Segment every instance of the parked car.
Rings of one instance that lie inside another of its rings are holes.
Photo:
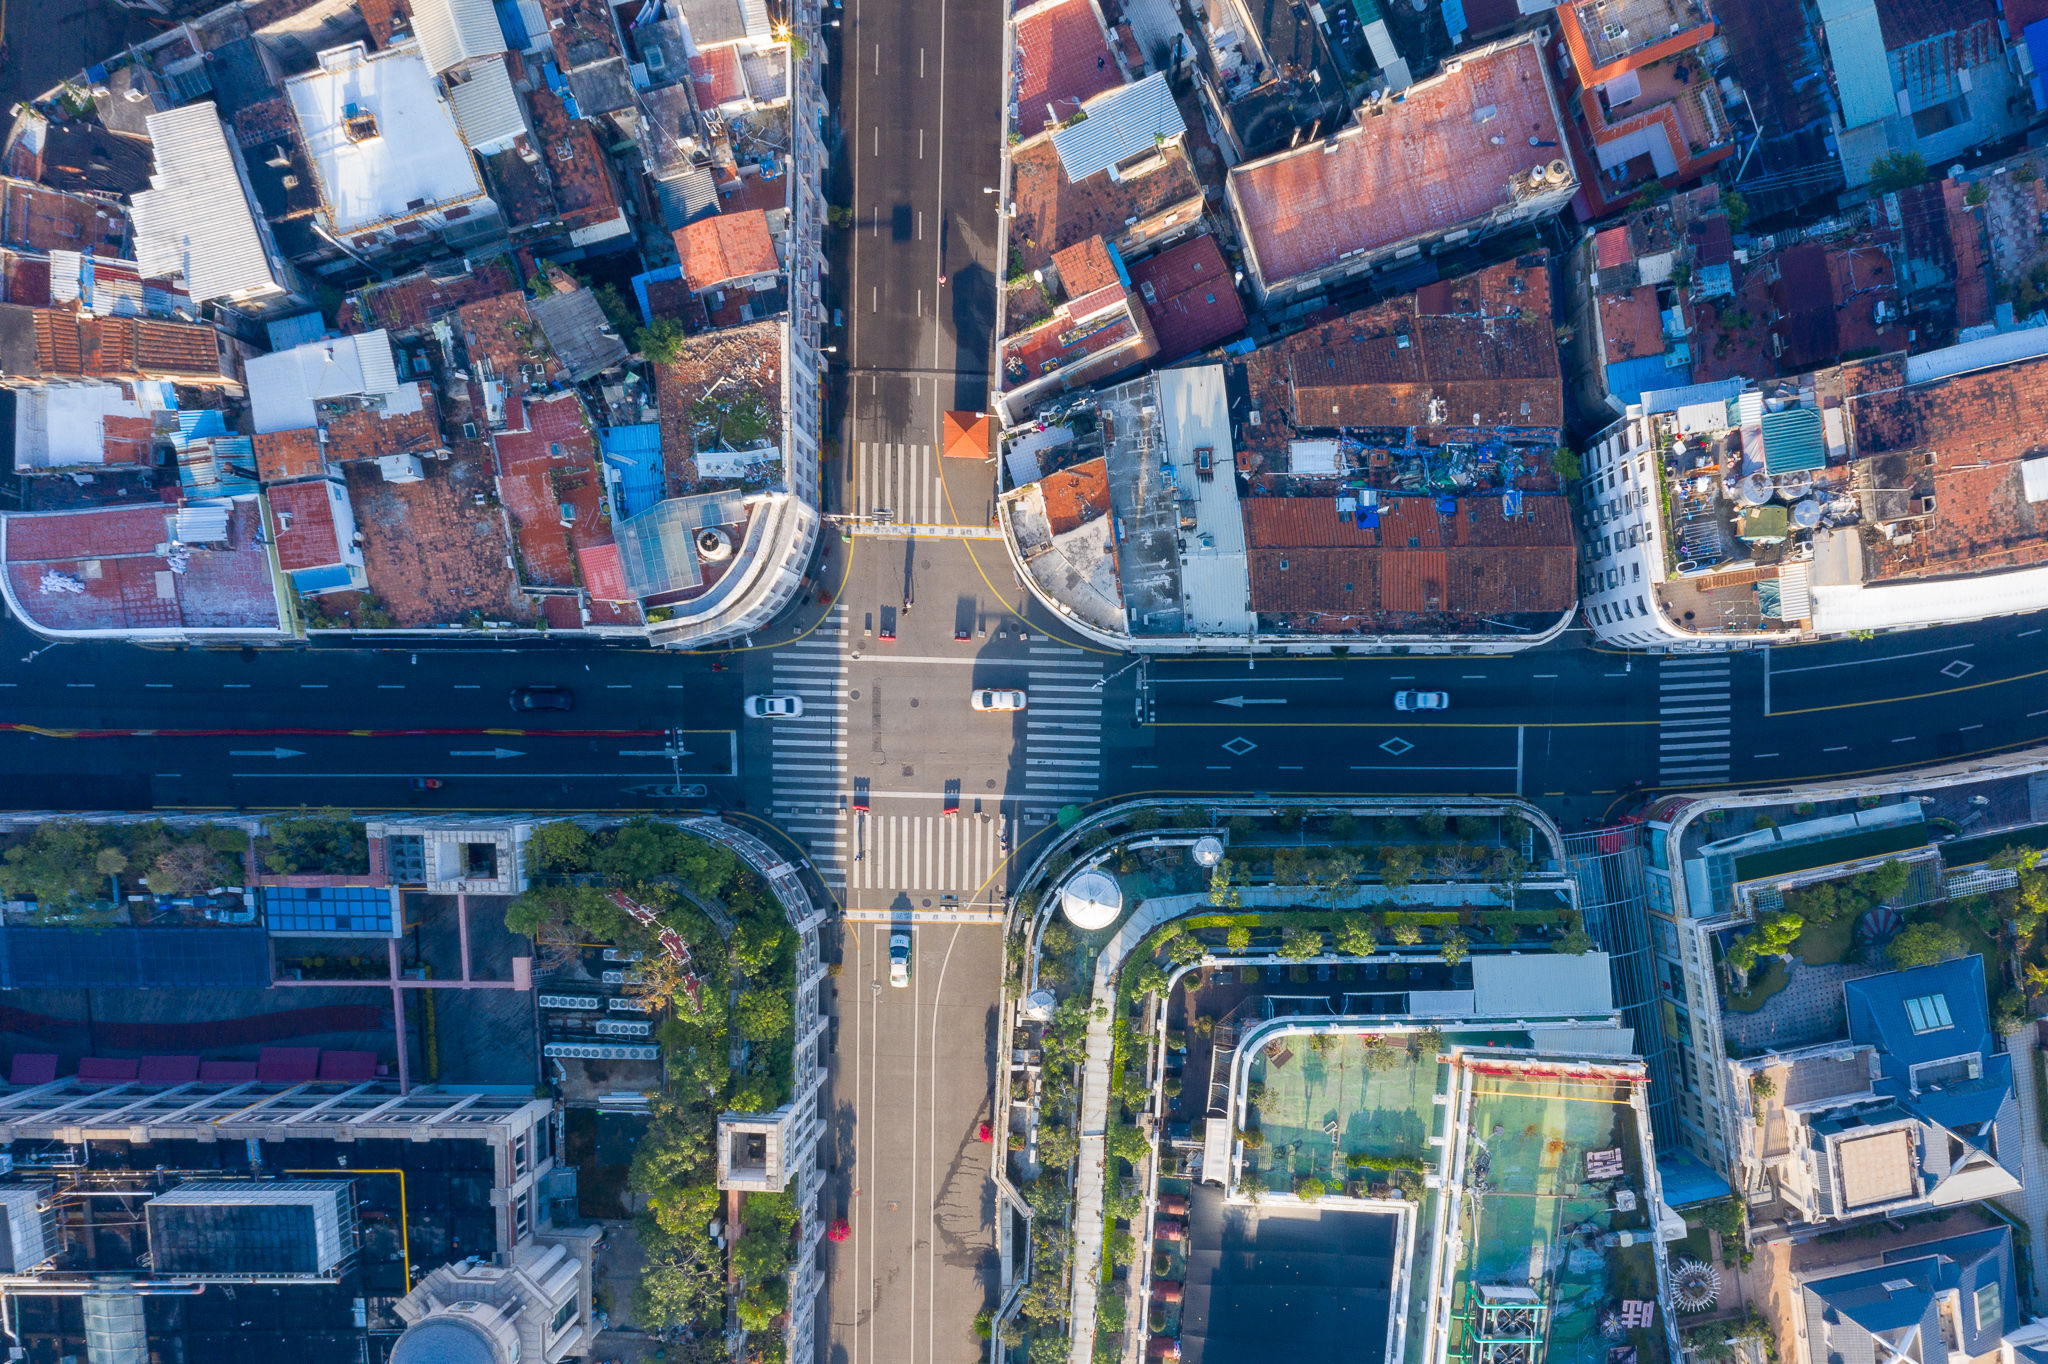
[[[971,698],[971,708],[977,712],[1012,712],[1025,710],[1027,703],[1026,692],[1018,689],[980,689],[973,692]]]
[[[510,706],[516,712],[555,711],[567,712],[574,708],[574,696],[568,689],[557,686],[544,685],[515,688],[510,692]]]
[[[792,695],[764,695],[749,696],[744,703],[744,712],[747,717],[759,719],[801,717],[804,712],[802,698]]]
[[[908,987],[911,949],[911,937],[909,933],[900,931],[891,933],[889,942],[890,960],[890,983],[892,987]]]
[[[1405,690],[1395,693],[1394,702],[1395,709],[1402,711],[1446,710],[1449,704],[1448,693],[1441,691],[1425,691]]]

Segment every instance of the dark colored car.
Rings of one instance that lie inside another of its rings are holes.
[[[571,711],[574,705],[573,693],[565,688],[553,686],[532,686],[513,689],[510,694],[510,706],[516,712],[551,711]]]

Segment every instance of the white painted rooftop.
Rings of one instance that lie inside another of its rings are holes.
[[[485,197],[475,163],[417,48],[405,47],[371,55],[360,44],[322,52],[320,68],[287,81],[286,87],[333,229],[344,236]]]
[[[1220,365],[1161,370],[1157,375],[1166,458],[1173,466],[1179,488],[1194,493],[1196,528],[1186,533],[1187,550],[1181,572],[1188,633],[1245,635],[1253,628],[1244,524],[1237,494],[1224,373]],[[1205,482],[1196,475],[1194,450],[1204,445],[1213,450],[1214,476]]]

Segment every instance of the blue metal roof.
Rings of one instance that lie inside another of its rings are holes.
[[[1856,979],[1843,985],[1848,1031],[1852,1041],[1867,1044],[1906,1067],[1975,1051],[1988,1056],[1996,1049],[1990,1031],[1982,958],[1974,955],[1962,959]],[[1935,997],[1944,1003],[1950,1026],[1916,1030],[1907,1004]]]
[[[303,344],[318,340],[326,334],[327,329],[324,317],[317,310],[270,322],[267,327],[272,352],[289,350]]]
[[[1935,1304],[1937,1295],[1958,1294],[1962,1355],[1971,1358],[1995,1350],[2006,1329],[2020,1322],[2010,1228],[2000,1226],[1887,1251],[1880,1266],[1805,1282],[1804,1290],[1834,1312],[1833,1332],[1852,1327],[1874,1336],[1923,1326],[1921,1347],[1929,1362],[1947,1357]],[[1998,1288],[1999,1319],[1990,1321],[1978,1311],[1977,1292],[1991,1284]],[[1845,1341],[1835,1340],[1830,1352],[1849,1357]]]
[[[631,518],[662,500],[665,484],[659,425],[650,423],[602,429],[600,436],[615,521]]]
[[[501,32],[509,49],[515,52],[526,52],[530,46],[530,39],[516,0],[496,0],[494,7]]]
[[[1068,179],[1076,183],[1156,146],[1160,140],[1185,134],[1186,127],[1163,73],[1157,73],[1099,96],[1084,106],[1084,119],[1052,133],[1053,145]]]
[[[1606,367],[1608,388],[1617,399],[1626,404],[1636,403],[1646,392],[1670,387],[1672,383],[1686,384],[1690,382],[1690,366],[1670,367],[1662,352],[1610,363]]]

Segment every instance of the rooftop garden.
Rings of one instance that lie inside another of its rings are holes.
[[[632,1321],[647,1331],[671,1334],[670,1360],[724,1360],[724,1333],[732,1323],[747,1331],[746,1360],[780,1359],[798,1212],[789,1194],[749,1194],[734,1228],[725,1227],[726,1198],[717,1187],[717,1117],[722,1112],[766,1113],[791,1100],[797,936],[767,884],[732,851],[660,820],[641,818],[595,831],[566,820],[538,828],[527,845],[528,871],[536,884],[507,907],[506,926],[536,939],[538,968],[591,939],[643,954],[633,990],[658,1018],[665,1077],[662,1089],[649,1095],[651,1122],[635,1148],[625,1187],[642,1209],[633,1227],[649,1261],[630,1308]],[[644,924],[611,898],[614,892],[655,912],[656,923]],[[688,944],[689,972],[662,945],[664,930]]]

